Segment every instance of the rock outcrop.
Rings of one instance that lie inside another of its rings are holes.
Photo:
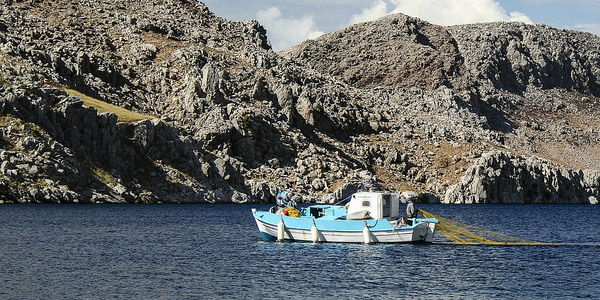
[[[434,25],[413,17],[399,14],[383,17],[376,21],[357,24],[337,31],[314,40],[310,40],[281,53],[291,59],[301,61],[312,68],[335,76],[356,87],[364,88],[383,87],[399,88],[404,87],[436,88],[440,86],[460,85],[464,70],[463,60],[456,41],[444,27]]]
[[[523,93],[529,86],[533,86],[546,89],[560,88],[600,97],[600,52],[598,48],[599,37],[589,33],[555,29],[545,25],[528,25],[520,23],[496,23],[454,26],[447,28],[456,41],[459,49],[465,60],[465,66],[472,77],[491,85],[495,88],[516,93]]]
[[[390,109],[400,113],[405,120],[424,120],[410,126],[396,123],[392,132],[402,132],[412,140],[424,141],[429,144],[447,141],[456,146],[461,145],[471,149],[463,152],[462,159],[473,161],[478,155],[469,154],[493,149],[510,150],[523,160],[533,156],[557,162],[561,165],[565,174],[580,174],[582,169],[598,169],[600,165],[598,114],[600,89],[600,37],[588,33],[555,29],[545,25],[531,25],[503,22],[442,27],[403,15],[391,15],[372,22],[361,23],[308,41],[280,53],[285,56],[362,89],[378,88],[397,92],[390,99],[406,98],[402,109]],[[464,166],[445,172],[446,168],[461,161],[460,157],[430,151],[435,171],[427,170],[408,180],[426,181],[425,190],[442,197],[446,194],[445,202],[502,202],[504,198],[491,196],[473,200],[471,196],[459,197],[456,193],[463,192],[464,186],[451,184],[458,180],[464,171]],[[560,193],[556,190],[549,190],[553,200],[544,198],[543,202],[564,203],[594,203],[591,186],[575,185],[580,192],[575,197]],[[504,173],[486,176],[471,175],[470,179],[483,182],[502,181]],[[481,142],[494,144],[495,146],[481,147]],[[522,199],[516,202],[536,202],[530,199]],[[414,91],[428,96],[418,98]],[[445,192],[449,186],[452,190],[451,196]]]
[[[512,204],[553,204],[560,203],[583,204],[597,204],[600,197],[600,171],[594,170],[587,170],[575,171],[560,167],[534,156],[526,158],[497,150],[494,150],[481,156],[465,173],[458,183],[448,188],[443,203],[489,203]]]
[[[0,184],[5,192],[15,189],[16,193],[2,193],[0,200],[7,202],[72,202],[76,203],[99,202],[231,202],[233,198],[240,202],[250,202],[247,190],[239,174],[229,170],[234,169],[229,162],[210,154],[193,152],[196,147],[190,139],[180,139],[176,130],[159,119],[147,120],[131,123],[117,122],[117,116],[112,113],[99,113],[92,107],[84,107],[81,98],[72,97],[60,89],[31,87],[27,90],[13,89],[1,94],[5,100],[3,108],[11,117],[3,117],[2,137],[3,143],[1,173],[7,176]]]
[[[600,165],[599,37],[584,33],[516,23],[501,23],[440,27],[409,16],[395,15],[343,29],[277,54],[271,50],[266,30],[256,21],[233,22],[214,15],[203,3],[185,0],[107,2],[96,0],[78,2],[57,0],[49,1],[0,1],[0,202],[98,203],[183,202],[270,202],[279,189],[290,191],[298,202],[337,201],[361,186],[363,181],[377,183],[382,189],[421,192],[422,201],[457,203],[525,202],[560,203],[595,203],[599,197],[596,171]],[[121,117],[133,112],[152,116],[135,122]],[[109,103],[119,107],[102,113],[92,103]],[[533,188],[536,182],[551,184]]]
[[[488,87],[489,91],[502,90],[517,94],[525,92],[529,86],[547,89],[561,88],[600,97],[600,53],[597,46],[600,41],[600,37],[589,33],[555,29],[545,25],[529,25],[521,23],[495,22],[445,27],[434,25],[413,17],[399,14],[384,17],[372,22],[360,23],[308,41],[280,53],[321,72],[333,75],[356,87],[364,88],[381,86],[390,88],[411,87],[434,89],[440,86],[446,86],[458,89]]]

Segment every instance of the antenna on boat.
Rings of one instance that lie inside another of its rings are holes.
[[[380,188],[377,182],[377,180],[376,178],[372,178],[374,179],[374,183],[368,182],[363,180],[362,182],[364,190],[370,192],[374,191],[378,191]]]
[[[366,191],[371,191],[369,190],[373,187],[372,186],[370,182],[362,181],[363,187],[365,190]]]

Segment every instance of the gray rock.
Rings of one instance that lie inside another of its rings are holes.
[[[589,34],[535,25],[500,23],[440,27],[409,16],[395,15],[345,28],[281,53],[271,52],[265,30],[257,21],[235,22],[213,15],[204,4],[196,1],[88,1],[76,3],[60,0],[49,5],[39,2],[0,7],[1,54],[5,63],[0,64],[0,147],[5,183],[0,183],[0,201],[88,203],[127,202],[236,202],[271,201],[278,190],[288,190],[304,202],[333,202],[368,181],[390,190],[416,190],[431,202],[450,192],[455,202],[552,203],[589,203],[598,198],[598,148],[600,133],[592,127],[598,123],[599,38]],[[116,115],[89,107],[89,97],[133,111],[156,116],[155,120],[119,123]],[[509,149],[524,156],[481,155],[493,149]],[[62,85],[86,95],[86,101],[68,95]],[[83,13],[92,19],[79,19]]]
[[[9,161],[4,160],[0,165],[0,174],[5,174],[5,173],[8,169],[10,167],[9,165]]]
[[[143,60],[148,60],[153,59],[156,55],[158,51],[157,47],[155,45],[146,43],[144,44],[137,45],[133,47],[132,52],[138,59]]]
[[[600,196],[599,189],[598,175],[596,171],[573,171],[559,167],[537,157],[522,157],[499,151],[494,150],[481,156],[465,173],[458,183],[449,187],[445,194],[444,203],[482,203],[521,204],[526,203],[530,204],[547,203],[570,203],[574,204],[591,203]]]

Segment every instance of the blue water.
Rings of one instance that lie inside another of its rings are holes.
[[[289,243],[263,242],[250,213],[250,207],[269,208],[262,205],[0,205],[0,299],[280,299],[285,298],[360,299],[413,298],[451,299],[559,299],[598,298],[600,294],[600,206],[488,205],[418,205],[421,209],[449,218],[524,238],[561,244],[552,246],[484,246],[450,245],[440,237],[435,244],[391,244],[386,245]]]

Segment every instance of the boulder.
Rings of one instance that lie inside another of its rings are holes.
[[[600,183],[597,171],[574,171],[562,168],[537,157],[529,157],[515,156],[507,152],[495,150],[484,154],[470,166],[458,183],[449,187],[446,192],[443,203],[483,203],[506,204],[546,204],[555,203],[588,204],[593,202],[600,194]]]

